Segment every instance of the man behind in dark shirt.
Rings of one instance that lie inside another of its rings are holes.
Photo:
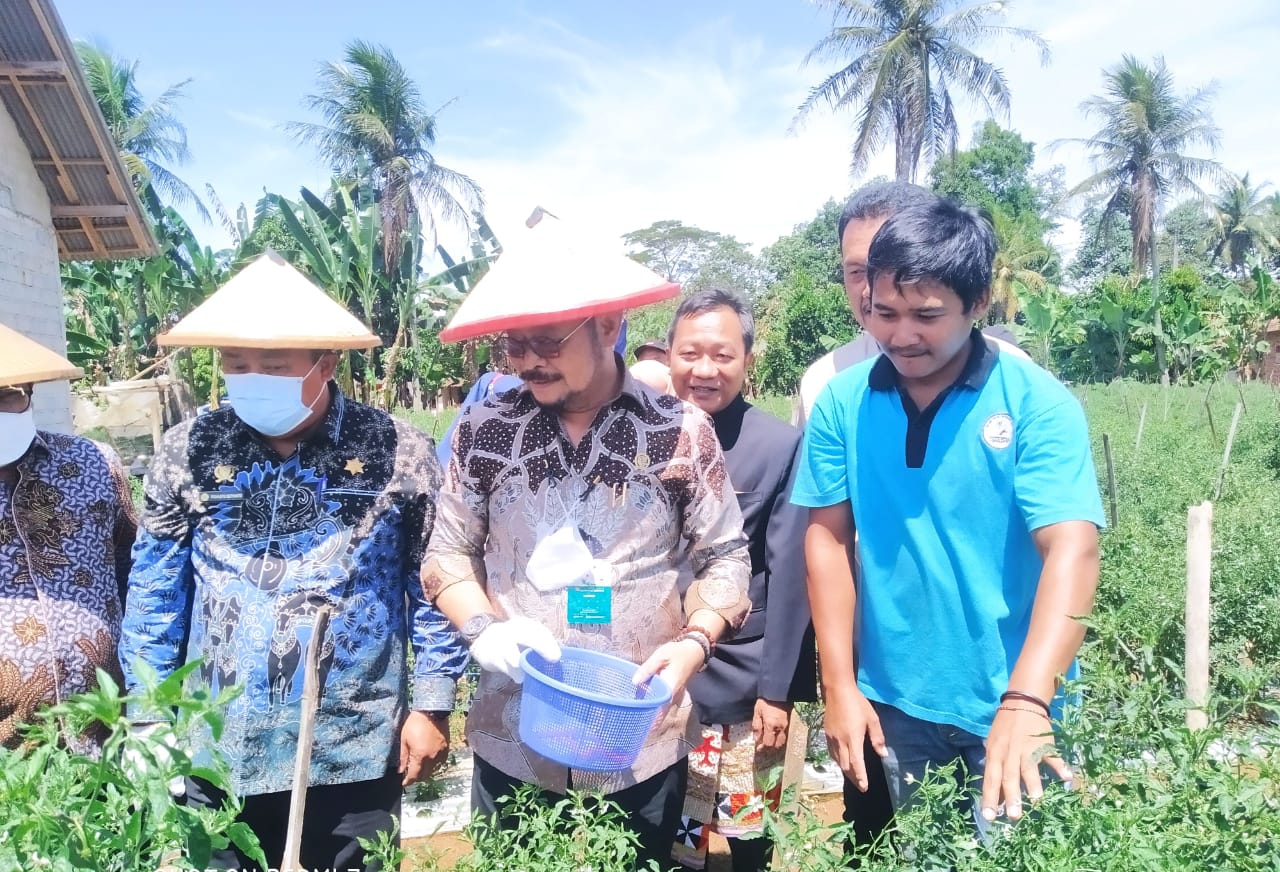
[[[792,702],[815,699],[815,652],[805,582],[803,543],[806,513],[789,501],[794,462],[801,438],[801,431],[751,406],[741,394],[752,356],[754,321],[749,306],[735,294],[711,289],[686,298],[676,312],[669,337],[671,378],[676,394],[711,415],[743,517],[751,561],[750,597],[753,608],[742,630],[732,640],[718,644],[708,667],[688,684],[703,731],[703,743],[691,756],[682,830],[672,855],[688,868],[704,868],[709,830],[728,838],[735,872],[752,872],[766,868],[771,845],[765,838],[739,838],[761,830],[763,801],[776,802],[779,785],[768,791],[770,772],[782,766]]]

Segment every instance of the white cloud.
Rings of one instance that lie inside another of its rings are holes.
[[[767,245],[813,215],[825,200],[849,192],[849,120],[819,113],[796,136],[786,133],[796,107],[819,71],[798,69],[806,45],[782,52],[758,39],[744,40],[717,24],[687,36],[672,48],[648,55],[623,54],[576,38],[551,45],[545,38],[562,36],[562,30],[531,36],[501,35],[486,43],[499,65],[506,51],[548,60],[547,83],[569,121],[540,147],[520,154],[480,157],[470,153],[440,154],[443,163],[469,174],[485,188],[490,220],[497,230],[516,227],[536,204],[614,236],[668,217],[732,235],[758,246]],[[887,155],[875,171],[889,171]]]

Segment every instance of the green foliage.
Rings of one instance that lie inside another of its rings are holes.
[[[1226,682],[1244,651],[1261,664],[1280,664],[1280,555],[1272,545],[1280,535],[1280,495],[1268,467],[1280,418],[1275,388],[1256,383],[1238,388],[1223,384],[1202,388],[1171,388],[1122,382],[1109,388],[1091,387],[1082,392],[1100,474],[1106,475],[1100,440],[1105,432],[1111,437],[1120,500],[1118,524],[1102,536],[1102,576],[1095,621],[1134,652],[1149,646],[1157,656],[1181,662],[1184,642],[1182,617],[1185,570],[1186,507],[1212,497],[1230,420],[1237,401],[1245,404],[1220,502],[1215,503],[1212,631],[1214,674]],[[1147,411],[1141,446],[1135,451],[1137,426],[1145,405]],[[1225,696],[1229,686],[1218,686]]]
[[[183,682],[198,665],[192,662],[161,682],[152,671],[139,671],[145,688],[135,696],[124,697],[112,677],[98,671],[99,688],[44,710],[26,735],[26,743],[18,750],[0,749],[0,805],[5,811],[4,833],[0,835],[0,869],[46,869],[56,872],[147,872],[163,867],[202,870],[208,866],[211,851],[233,843],[265,865],[257,840],[246,824],[235,822],[241,806],[231,798],[219,809],[188,808],[170,795],[167,782],[177,777],[199,777],[227,792],[231,788],[227,769],[221,759],[198,760],[181,749],[190,748],[194,734],[206,731],[218,736],[222,726],[220,711],[234,694],[228,692],[215,699],[205,693],[184,691]],[[101,753],[95,756],[75,752],[65,736],[101,736]],[[153,732],[143,736],[123,713],[126,705],[137,706],[147,719],[159,721]]]
[[[840,243],[838,236],[839,219],[843,205],[831,198],[821,208],[812,220],[796,226],[792,234],[780,238],[772,245],[765,248],[762,254],[763,261],[779,283],[785,285],[803,274],[814,280],[838,284],[842,282]]]
[[[475,850],[454,868],[460,872],[525,872],[535,869],[539,872],[581,872],[588,869],[615,872],[630,872],[637,869],[638,837],[623,826],[623,812],[607,799],[576,791],[553,803],[544,800],[534,785],[522,785],[513,795],[499,800],[503,815],[515,821],[512,828],[504,829],[490,819],[477,816],[467,828],[467,834]]]
[[[1280,830],[1280,765],[1272,752],[1280,741],[1277,728],[1254,725],[1245,733],[1230,726],[1260,694],[1255,681],[1207,729],[1194,732],[1186,729],[1177,673],[1147,649],[1116,656],[1116,640],[1103,634],[1086,650],[1090,678],[1076,689],[1083,692],[1084,705],[1055,729],[1059,747],[1074,749],[1072,789],[1053,782],[1021,822],[996,821],[986,842],[976,839],[971,814],[962,805],[972,794],[958,782],[954,765],[932,770],[918,786],[917,804],[896,816],[893,830],[876,845],[860,848],[856,867],[867,872],[910,872],[952,869],[962,872],[1004,872],[1008,870],[1175,872],[1191,869],[1274,870]],[[827,872],[848,868],[849,859],[842,849],[851,832],[847,824],[824,825],[803,807],[796,813],[766,813],[766,828],[776,845],[782,867]]]
[[[674,220],[664,220],[622,235],[631,257],[668,279],[681,284],[684,291],[689,293],[712,288],[719,288],[739,293],[751,300],[758,298],[768,283],[767,274],[759,258],[742,243],[732,236],[706,230]]]
[[[816,284],[807,274],[799,274],[779,301],[780,309],[769,321],[762,352],[758,354],[755,374],[757,387],[762,391],[789,395],[794,393],[805,370],[813,361],[854,337],[857,331],[844,290],[840,285],[826,283]]]

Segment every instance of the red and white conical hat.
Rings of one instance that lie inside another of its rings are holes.
[[[440,336],[442,341],[453,342],[489,334],[626,310],[677,296],[680,287],[623,254],[620,244],[603,242],[576,234],[560,220],[538,208],[531,227],[520,229],[514,238],[503,240],[505,249],[492,268],[476,284]]]

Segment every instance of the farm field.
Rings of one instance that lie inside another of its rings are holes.
[[[1091,631],[1081,656],[1084,675],[1082,710],[1065,728],[1085,790],[1048,792],[1041,814],[1011,829],[994,850],[978,849],[966,835],[967,824],[942,810],[951,788],[931,785],[924,808],[903,822],[903,838],[963,869],[1045,868],[1060,869],[1273,869],[1280,838],[1278,735],[1274,725],[1275,677],[1280,671],[1280,500],[1280,391],[1262,384],[1175,387],[1119,382],[1074,388],[1086,411],[1105,506],[1110,507],[1103,437],[1110,443],[1115,473],[1118,521],[1102,534],[1102,578]],[[1239,403],[1242,411],[1218,500],[1214,504],[1211,724],[1202,734],[1185,730],[1182,678],[1187,507],[1214,497],[1233,414]],[[804,869],[837,868],[811,853],[815,840],[829,845],[840,840],[838,797],[812,799],[781,844]],[[405,869],[449,868],[467,849],[465,838],[455,834],[406,845]],[[758,405],[785,420],[790,408],[787,398],[765,396]],[[886,854],[866,860],[864,869],[906,869],[896,857]]]

